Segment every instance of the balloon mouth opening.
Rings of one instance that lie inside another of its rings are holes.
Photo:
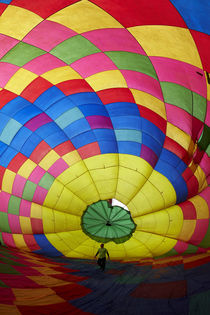
[[[136,225],[133,220],[129,211],[122,207],[118,205],[115,199],[114,204],[109,200],[101,200],[88,206],[84,212],[81,219],[81,226],[84,233],[94,240],[101,243],[106,243],[112,241],[117,244],[126,242],[132,235],[136,228]]]

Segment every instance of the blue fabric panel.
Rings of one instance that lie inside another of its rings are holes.
[[[61,130],[56,133],[52,134],[46,138],[45,137],[45,142],[52,148],[53,148],[62,143],[68,140],[69,140],[67,136],[66,136],[62,130]]]
[[[114,129],[130,129],[141,130],[142,126],[141,121],[141,117],[135,116],[114,116],[116,117],[112,117],[111,119]]]
[[[69,96],[73,102],[76,106],[84,104],[103,104],[97,94],[93,92],[80,92],[82,93],[77,93]]]
[[[210,22],[209,13],[210,9],[209,4],[209,0],[170,0],[171,2],[176,8],[184,20],[188,27],[189,28],[210,35]]]
[[[181,174],[184,172],[187,167],[187,166],[181,159],[180,161],[177,167],[176,166],[177,171]]]
[[[65,128],[64,127],[64,131],[69,138],[69,139],[89,130],[91,130],[90,126],[85,118],[83,118],[74,122]]]
[[[6,125],[7,125],[8,122],[11,118],[10,117],[5,115],[1,113],[0,114],[0,135],[1,133]]]
[[[151,136],[145,133],[142,133],[142,142],[145,146],[149,147],[152,151],[154,151],[157,156],[159,157],[160,154],[162,150],[162,147],[159,142],[155,141],[157,140],[155,139]]]
[[[0,161],[0,165],[6,168],[9,164],[12,159],[16,156],[18,152],[14,149],[10,147],[8,147],[3,153],[1,156]]]
[[[1,156],[6,149],[7,149],[8,145],[7,145],[4,143],[0,141],[0,158]]]
[[[142,118],[142,131],[150,135],[154,138],[155,138],[162,146],[165,140],[165,134],[156,126],[151,122],[146,119]]]
[[[23,126],[18,132],[13,139],[10,145],[17,150],[20,151],[20,150],[26,141],[31,135],[33,132],[31,131],[27,128]]]
[[[52,119],[54,120],[56,119],[65,112],[69,110],[70,109],[75,107],[75,105],[68,96],[58,100],[58,101],[52,105],[45,111],[48,116]]]
[[[65,94],[62,92],[55,86],[53,86],[47,90],[38,97],[34,103],[37,106],[44,111],[51,105],[57,101],[65,97]]]
[[[154,169],[164,175],[170,181],[174,188],[176,192],[177,198],[177,203],[179,203],[185,201],[187,197],[188,193],[187,185],[181,175],[177,172],[176,168],[172,166],[166,162],[160,159],[159,159]]]
[[[2,132],[0,136],[0,141],[1,141],[9,145],[14,137],[18,131],[22,126],[20,123],[13,119],[10,119]]]
[[[160,159],[166,162],[176,168],[179,173],[182,173],[187,167],[187,165],[177,156],[172,152],[164,148],[163,147],[160,157]]]
[[[28,106],[19,111],[14,115],[14,119],[21,123],[22,124],[24,124],[34,117],[38,115],[43,112],[40,109],[33,105],[29,105],[31,106]]]
[[[11,4],[9,3],[13,0],[0,0],[0,3]]]
[[[124,141],[119,141],[118,144],[118,152],[124,154],[129,154],[131,155],[140,156],[141,146],[141,144],[136,142]]]
[[[42,139],[44,139],[51,135],[60,131],[60,129],[54,122],[50,122],[48,123],[44,125],[43,125],[36,130],[35,133],[39,135]]]
[[[17,97],[6,104],[1,110],[1,112],[11,117],[15,115],[16,113],[17,112],[26,107],[31,105],[31,103],[23,98],[19,96]]]
[[[75,121],[80,120],[78,119],[84,118],[84,116],[78,107],[73,107],[75,108],[69,109],[69,110],[65,112],[55,120],[55,123],[62,129],[66,128],[67,126],[71,124]]]
[[[97,141],[114,141],[112,142],[116,143],[116,137],[113,129],[96,129],[95,128],[94,133],[96,137]]]
[[[116,141],[111,141],[99,140],[98,143],[100,148],[101,154],[112,153],[118,153],[118,145]]]
[[[29,157],[34,150],[42,140],[39,136],[34,133],[26,140],[26,141],[22,147],[20,151],[23,154],[28,157]]]
[[[117,102],[115,103],[111,103],[105,106],[110,116],[110,118],[113,116],[138,116],[139,118],[140,113],[137,105],[133,103],[125,102]]]
[[[96,138],[92,130],[90,131],[88,131],[80,134],[72,138],[71,141],[76,149],[77,149],[87,144],[91,143],[96,142]]]
[[[79,105],[79,108],[84,115],[85,117],[90,116],[96,115],[100,116],[104,116],[109,117],[109,115],[104,106],[96,104],[89,104],[87,105]]]
[[[57,250],[48,240],[44,234],[34,234],[34,237],[37,243],[41,249],[39,250],[34,251],[35,253],[42,254],[49,256],[53,256],[54,257],[58,256],[62,256],[62,253]]]

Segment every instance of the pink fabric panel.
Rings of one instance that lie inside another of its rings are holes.
[[[38,75],[40,75],[55,68],[62,67],[66,65],[63,61],[54,56],[50,54],[46,53],[46,54],[40,56],[32,60],[23,67],[24,68]]]
[[[163,101],[163,97],[161,88],[159,82],[153,78],[145,74],[130,70],[121,70],[121,72],[123,75],[127,83],[129,89],[130,88],[131,88],[139,90],[145,92],[154,96]]]
[[[78,72],[81,76],[85,78],[99,72],[118,69],[110,59],[105,54],[101,53],[97,53],[92,55],[91,55],[80,59],[71,64],[71,67]]]
[[[81,34],[90,41],[97,47],[102,51],[125,51],[143,54],[143,55],[147,55],[146,54],[140,45],[134,37],[125,29],[120,29],[115,28],[111,29],[105,29],[95,30]]]
[[[19,41],[15,39],[5,35],[1,34],[0,35],[0,58],[1,58],[10,50],[16,45]]]
[[[68,168],[69,168],[68,164],[62,159],[61,158],[59,159],[49,168],[48,173],[55,177],[57,177],[58,176]]]
[[[87,116],[86,118],[92,129],[102,128],[109,129],[113,129],[113,126],[111,121],[109,117],[101,116]]]
[[[19,216],[12,214],[8,214],[8,219],[10,228],[12,233],[22,234],[22,230],[21,229],[19,220]]]
[[[45,169],[44,171],[41,167],[37,166],[32,172],[30,176],[29,175],[29,180],[36,184],[38,184],[41,179],[45,173]]]
[[[210,206],[210,187],[209,186],[207,187],[199,194],[202,198],[206,200],[206,201]],[[210,212],[210,209],[209,210]]]
[[[167,121],[185,132],[190,135],[192,135],[192,116],[182,109],[174,105],[169,104],[165,103],[167,117]]]
[[[0,202],[1,212],[6,212],[7,214],[8,210],[8,206],[9,200],[11,196],[11,195],[5,192],[1,191],[0,194]]]
[[[200,219],[196,221],[196,225],[195,230],[190,240],[193,244],[197,245],[201,242],[205,235],[208,229],[209,221],[208,219]]]
[[[24,234],[23,236],[26,244],[27,244],[28,248],[33,251],[37,250],[41,249],[40,248],[35,239],[33,235],[28,235]],[[38,271],[34,270],[32,272],[32,267],[31,269],[32,273],[29,275],[40,275],[40,273]],[[21,273],[25,274],[23,268]],[[21,269],[16,269],[19,270]]]
[[[28,122],[25,124],[25,128],[26,127],[32,131],[34,131],[38,129],[40,127],[52,121],[52,120],[49,116],[44,113],[42,113],[33,118]]]
[[[7,83],[9,80],[19,68],[18,66],[12,64],[1,62],[0,63],[0,87],[4,88],[4,87]]]
[[[27,43],[38,47],[44,50],[49,52],[49,51],[60,43],[67,39],[73,37],[71,36],[77,35],[77,33],[71,30],[66,27],[59,24],[55,22],[45,20],[39,24],[25,37],[23,41]]]
[[[159,80],[162,81],[172,82],[183,86],[201,95],[206,98],[206,86],[205,75],[202,69],[196,67],[186,63],[177,60],[161,57],[150,57],[158,76]],[[197,72],[201,73],[200,76]]]
[[[37,203],[42,205],[45,199],[48,192],[47,191],[47,190],[42,187],[38,186],[37,187],[33,196],[33,202]]]
[[[205,125],[206,123],[209,127],[210,125],[210,101],[207,101],[207,107],[205,121]]]
[[[17,174],[14,181],[13,185],[12,192],[15,196],[22,197],[22,195],[24,188],[25,184],[27,180],[21,176]]]
[[[6,245],[9,247],[13,247],[14,248],[16,247],[12,234],[4,232],[2,232],[2,235],[3,241],[5,244]]]
[[[177,241],[177,242],[174,248],[179,254],[183,253],[188,247],[188,244],[181,241]]]
[[[210,175],[209,177],[210,171],[210,167],[209,158],[207,154],[205,152],[200,163],[200,166],[204,172],[206,176],[208,176],[209,181],[210,179]],[[209,203],[210,205],[210,201],[209,199]],[[210,192],[209,193],[210,195]]]
[[[30,217],[31,209],[31,202],[30,202],[26,200],[22,199],[20,204],[19,213],[20,216]]]

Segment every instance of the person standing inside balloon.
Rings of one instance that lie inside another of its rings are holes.
[[[110,258],[109,254],[107,250],[104,246],[104,244],[101,244],[100,247],[97,252],[95,256],[95,259],[98,255],[98,259],[97,262],[100,267],[100,268],[103,272],[105,270],[106,262],[106,255],[107,255],[109,259],[110,259]]]

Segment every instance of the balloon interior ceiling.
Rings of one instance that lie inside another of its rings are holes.
[[[128,260],[169,255],[207,252],[210,245],[209,210],[210,196],[209,187],[210,93],[209,24],[208,1],[192,1],[180,0],[141,1],[131,0],[118,1],[114,0],[44,0],[0,0],[0,219],[1,241],[4,245],[46,255],[82,258],[93,258],[99,242],[105,242],[112,259]],[[127,207],[127,212],[124,207],[111,205],[114,198]]]

